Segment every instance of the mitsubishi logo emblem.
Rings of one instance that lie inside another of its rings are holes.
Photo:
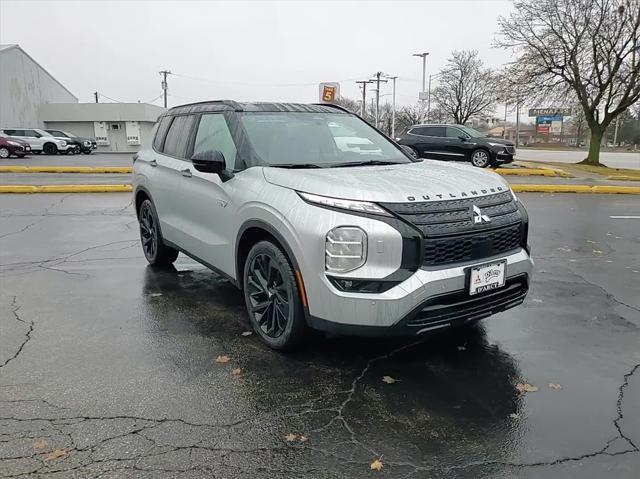
[[[472,207],[472,213],[474,224],[480,224],[484,222],[489,223],[487,222],[491,222],[491,220],[489,216],[484,214],[482,214],[481,210],[478,206],[474,205]]]

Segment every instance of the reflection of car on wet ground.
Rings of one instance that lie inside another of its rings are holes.
[[[464,161],[469,161],[475,166],[483,168],[495,164],[512,162],[516,153],[514,142],[498,138],[491,138],[472,128],[462,125],[426,124],[424,125],[415,125],[409,128],[396,139],[400,144],[410,147],[418,157],[443,160]]]
[[[522,303],[528,291],[532,265],[529,255],[527,212],[501,177],[490,172],[415,159],[358,117],[335,106],[218,101],[175,107],[160,117],[152,147],[140,151],[134,159],[134,192],[144,254],[151,264],[162,267],[173,263],[181,251],[225,276],[242,289],[251,324],[263,340],[273,348],[287,348],[302,341],[310,328],[339,333],[363,335],[416,335],[444,327],[471,323]],[[370,142],[373,147],[355,152],[335,134],[347,130],[351,136]]]
[[[21,158],[30,153],[31,151],[29,144],[17,138],[10,137],[6,136],[0,134],[0,159],[8,158],[12,155]]]

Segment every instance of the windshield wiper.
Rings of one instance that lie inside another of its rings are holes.
[[[300,169],[323,168],[320,165],[312,163],[284,163],[280,164],[271,164],[267,166],[274,167],[282,168],[299,169]]]
[[[401,162],[381,160],[367,160],[365,161],[357,161],[340,163],[331,165],[331,167],[345,167],[360,166],[373,165],[371,166],[387,165],[404,164]]]

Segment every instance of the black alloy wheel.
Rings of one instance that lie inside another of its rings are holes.
[[[156,255],[158,242],[158,234],[154,216],[151,207],[150,203],[144,202],[140,211],[140,220],[139,218],[141,241],[144,254],[148,261],[152,262]]]
[[[45,143],[43,150],[44,150],[44,154],[49,155],[56,155],[58,151],[58,150],[55,144],[51,143],[47,143],[46,145]]]
[[[285,331],[290,318],[292,297],[291,286],[284,281],[283,274],[275,258],[266,253],[255,255],[250,264],[247,277],[248,288],[247,292],[252,314],[255,322],[264,334],[272,338],[279,338]]]
[[[141,205],[138,214],[140,230],[141,243],[145,257],[150,264],[154,266],[167,266],[172,264],[177,258],[179,251],[166,245],[163,240],[156,212],[152,202],[146,198]]]

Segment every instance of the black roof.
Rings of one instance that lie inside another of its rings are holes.
[[[241,112],[295,112],[318,113],[350,113],[337,105],[313,104],[285,103],[253,102],[242,103],[231,100],[214,100],[177,106],[172,108],[161,116],[190,114],[208,112],[232,111]]]

